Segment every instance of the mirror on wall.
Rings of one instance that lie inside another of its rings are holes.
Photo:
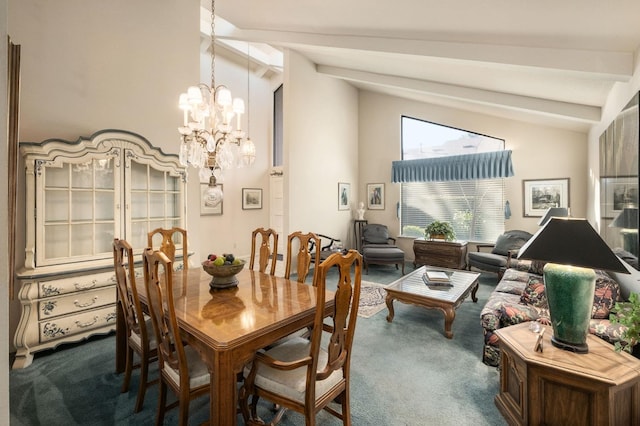
[[[636,269],[640,269],[638,265],[639,233],[640,224],[638,215],[639,201],[638,185],[639,181],[638,155],[640,150],[639,143],[639,97],[637,93],[633,98],[624,108],[601,136],[599,141],[600,195],[600,206],[601,220],[600,235],[617,254]]]

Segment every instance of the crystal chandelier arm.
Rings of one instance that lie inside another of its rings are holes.
[[[228,88],[223,85],[216,86],[215,79],[215,60],[216,56],[215,29],[215,0],[211,0],[211,86],[202,83],[188,88],[187,92],[180,95],[179,106],[183,111],[183,126],[178,128],[181,137],[180,160],[182,164],[186,166],[190,165],[199,169],[222,170],[237,166],[234,152],[228,144],[234,144],[240,147],[240,152],[245,164],[250,164],[255,156],[255,147],[250,140],[244,141],[245,133],[242,129],[242,116],[245,112],[245,102],[239,98],[233,99]],[[249,163],[246,158],[252,158]],[[249,65],[249,56],[247,60]]]

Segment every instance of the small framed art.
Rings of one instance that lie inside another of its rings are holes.
[[[384,183],[372,183],[367,185],[367,208],[372,210],[377,209],[384,210],[385,204]]]
[[[349,210],[350,206],[350,183],[338,183],[338,210]]]
[[[569,178],[562,178],[560,179],[551,179],[523,180],[523,200],[524,206],[523,213],[524,217],[542,217],[547,210],[552,207],[560,207],[569,208]]]
[[[610,178],[601,178],[601,192],[605,201],[604,206],[603,217],[608,218],[614,218],[622,211],[625,206],[638,206],[639,201],[638,182],[637,177],[614,177]]]
[[[255,209],[262,209],[262,189],[258,188],[242,188],[242,210]]]
[[[211,215],[222,215],[223,211],[223,200],[218,205],[214,206],[211,201],[206,195],[206,191],[208,187],[208,183],[201,183],[200,212],[200,216]],[[222,190],[223,188],[223,184],[217,185]]]

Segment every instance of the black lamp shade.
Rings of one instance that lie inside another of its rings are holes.
[[[638,229],[638,208],[631,208],[625,207],[618,215],[609,226],[610,227],[632,229]]]
[[[569,217],[569,209],[564,207],[553,207],[548,209],[538,223],[540,226],[544,225],[553,217]]]
[[[537,260],[559,264],[626,273],[630,273],[586,219],[562,218],[553,217],[543,226],[534,235],[519,251],[518,258]]]

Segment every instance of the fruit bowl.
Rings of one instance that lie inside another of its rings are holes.
[[[212,260],[207,260],[202,263],[204,271],[211,275],[213,277],[209,285],[213,289],[218,289],[234,287],[239,283],[235,275],[239,273],[244,267],[246,262],[243,260],[238,259],[236,264],[215,265]]]

